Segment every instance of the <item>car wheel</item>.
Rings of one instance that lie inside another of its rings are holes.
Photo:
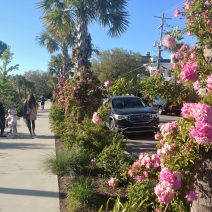
[[[115,131],[116,130],[116,126],[114,120],[113,119],[111,120],[110,121],[109,125],[110,129]]]
[[[163,115],[164,114],[163,109],[161,106],[158,108],[158,113],[159,115]]]

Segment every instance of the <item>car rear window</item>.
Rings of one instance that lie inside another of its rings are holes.
[[[113,108],[117,109],[130,108],[145,107],[145,105],[140,99],[136,98],[120,98],[118,99],[114,99],[112,100],[112,104]]]

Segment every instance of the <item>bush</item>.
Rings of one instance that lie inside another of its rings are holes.
[[[63,127],[64,127],[63,124],[65,116],[64,115],[64,111],[62,107],[63,106],[61,106],[57,104],[53,104],[51,107],[49,117],[50,122],[51,126],[51,128],[55,134],[60,135],[61,135]]]
[[[111,144],[113,139],[114,133],[111,132],[106,126],[102,125],[97,125],[93,123],[92,123],[90,119],[86,118],[83,122],[83,123],[78,126],[79,127],[76,136],[76,141],[78,145],[83,147],[87,150],[88,150],[92,157],[96,157],[98,154],[102,152],[102,151],[105,147],[106,146]]]
[[[105,147],[98,157],[98,165],[102,168],[104,168],[107,173],[111,176],[111,175],[117,179],[123,180],[127,178],[126,173],[126,169],[130,163],[129,157],[128,159],[127,156],[126,157],[123,141],[123,139],[122,135],[118,134],[113,138],[113,143],[110,145]]]
[[[86,151],[82,148],[74,146],[68,151],[60,152],[57,156],[56,158],[50,158],[46,163],[47,168],[50,169],[55,174],[60,175],[58,176],[69,174],[75,174],[80,172],[80,170],[90,163],[90,158]]]

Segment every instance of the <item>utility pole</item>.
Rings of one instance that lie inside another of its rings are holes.
[[[164,28],[165,20],[172,19],[170,18],[165,18],[165,13],[163,13],[162,16],[155,16],[153,17],[161,19],[161,25],[159,26],[160,32],[160,39],[159,41],[155,41],[154,46],[158,48],[158,52],[157,65],[157,70],[161,69],[160,68],[160,64],[161,56],[162,48],[161,50],[162,46],[163,32]]]

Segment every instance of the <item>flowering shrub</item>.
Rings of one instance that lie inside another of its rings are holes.
[[[160,132],[154,137],[158,140],[157,151],[153,158],[157,157],[158,163],[156,168],[151,156],[147,154],[140,156],[138,160],[128,169],[128,175],[132,178],[134,186],[138,184],[145,185],[147,180],[154,187],[154,191],[148,186],[149,190],[147,200],[151,207],[150,211],[189,211],[194,208],[194,211],[212,211],[210,199],[212,188],[211,190],[212,138],[212,120],[211,71],[211,20],[209,17],[212,1],[198,0],[186,0],[184,4],[184,11],[175,11],[175,16],[184,15],[187,17],[187,25],[186,29],[189,34],[195,34],[198,40],[198,46],[190,47],[184,43],[175,54],[175,60],[174,69],[176,80],[186,88],[190,90],[194,89],[199,98],[199,103],[185,103],[182,109],[182,118],[175,122],[168,123],[161,126]],[[168,35],[164,40],[164,46],[171,49],[175,47],[175,39]],[[146,211],[148,206],[145,206],[141,211]],[[154,80],[159,80],[158,76],[154,76]],[[141,186],[139,192],[145,192]],[[150,198],[154,192],[155,199]],[[162,84],[158,83],[160,89]],[[150,83],[153,87],[155,83]],[[198,203],[195,202],[198,198]]]
[[[92,116],[94,111],[96,111],[98,107],[101,103],[102,93],[102,91],[98,85],[99,85],[99,83],[97,79],[93,74],[92,72],[86,69],[85,70],[83,69],[80,74],[81,75],[74,75],[74,77],[70,79],[62,80],[63,81],[59,84],[60,86],[60,90],[57,97],[57,103],[63,106],[65,113],[66,114],[70,114],[70,115],[74,121],[78,122],[82,122],[85,116],[93,117]]]

